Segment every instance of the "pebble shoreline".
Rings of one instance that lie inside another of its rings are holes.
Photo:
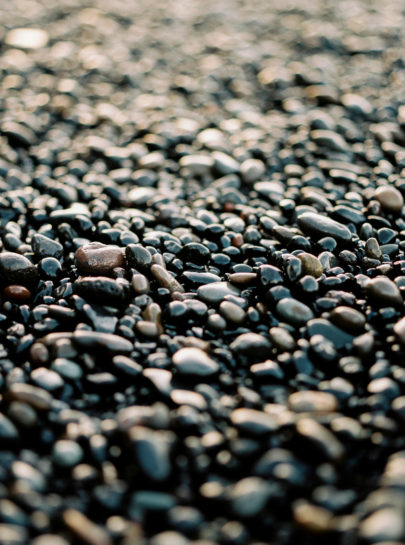
[[[96,2],[90,9],[77,0],[61,0],[56,7],[16,0],[16,14],[1,2],[0,52],[3,75],[0,87],[0,545],[192,545],[318,545],[398,544],[405,542],[405,367],[405,160],[403,7],[393,0],[377,10],[368,2],[268,2],[233,0],[197,2],[185,9],[181,2]]]

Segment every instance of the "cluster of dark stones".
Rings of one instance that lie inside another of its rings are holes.
[[[1,6],[0,167],[0,545],[189,545],[322,545],[401,544],[405,539],[405,273],[405,107],[403,103],[403,7],[393,0],[376,11],[366,0],[338,3],[329,1],[270,3],[257,0],[189,3],[116,0],[111,7],[99,0],[86,9],[79,0],[62,0],[53,8],[39,2],[15,0],[20,11]]]

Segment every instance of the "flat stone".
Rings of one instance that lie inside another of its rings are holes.
[[[338,406],[338,403],[336,397],[330,393],[306,390],[308,391],[301,391],[291,394],[288,399],[288,407],[295,412],[313,412],[317,413],[332,412],[336,410]]]
[[[323,268],[321,263],[317,257],[311,254],[303,252],[305,253],[300,254],[297,256],[300,260],[302,264],[302,268],[304,273],[315,277],[316,278],[322,275],[323,271]]]
[[[112,334],[81,330],[76,330],[73,335],[73,340],[82,350],[92,350],[96,349],[101,350],[105,350],[111,353],[123,354],[130,353],[133,349],[133,344],[128,340],[120,336]]]
[[[231,350],[238,356],[248,357],[257,362],[270,355],[272,346],[269,339],[256,333],[245,333],[238,336],[230,345]]]

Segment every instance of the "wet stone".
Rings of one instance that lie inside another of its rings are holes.
[[[316,237],[317,239],[329,236],[333,238],[338,242],[346,243],[350,241],[352,236],[350,230],[344,225],[336,221],[324,216],[310,212],[305,212],[297,218],[298,225],[304,233]]]
[[[19,254],[11,252],[0,253],[0,275],[9,283],[20,284],[24,286],[29,286],[37,282],[38,276],[37,268],[25,257]]]
[[[253,435],[257,435],[257,436],[269,434],[277,429],[277,422],[273,416],[254,409],[242,408],[233,410],[230,417],[233,425],[243,432]]]
[[[380,307],[398,306],[403,304],[403,300],[399,289],[395,283],[385,276],[379,276],[372,279],[366,284],[365,289],[368,298],[375,304]]]
[[[43,235],[36,233],[32,238],[31,243],[35,257],[38,259],[41,259],[45,257],[53,257],[58,259],[63,256],[64,250],[62,244],[47,237]]]
[[[310,275],[314,276],[316,278],[322,275],[323,271],[322,265],[317,257],[310,254],[304,252],[304,253],[298,255],[299,260],[300,259],[304,273]]]
[[[30,291],[26,287],[19,285],[12,284],[5,288],[3,293],[5,298],[11,301],[16,302],[25,302],[30,300],[32,296]]]
[[[213,360],[203,351],[197,348],[182,348],[173,355],[173,363],[177,371],[182,375],[200,377],[207,377],[215,374],[218,372],[219,368],[218,364]]]
[[[85,276],[87,277],[82,277],[74,282],[73,287],[74,292],[84,298],[84,299],[98,303],[103,300],[106,304],[121,304],[127,299],[127,293],[126,286],[113,279],[103,276]]]
[[[303,325],[305,324],[314,317],[312,310],[305,304],[295,299],[291,298],[282,298],[277,304],[276,309],[281,318],[287,322],[296,325]]]
[[[272,346],[269,339],[261,335],[254,333],[245,333],[238,336],[230,345],[231,349],[237,357],[245,357],[257,361],[270,355]]]
[[[125,265],[123,250],[117,246],[101,244],[102,243],[94,242],[83,246],[75,251],[75,264],[80,273],[84,275],[103,276],[111,275],[114,269]]]
[[[233,295],[238,296],[240,293],[239,289],[227,282],[214,282],[209,284],[201,286],[197,291],[198,296],[206,303],[211,304],[218,304],[223,300],[225,296],[229,295]]]
[[[366,319],[364,315],[360,312],[350,307],[343,306],[339,306],[332,310],[330,317],[330,320],[339,327],[352,333],[357,333],[363,331],[366,323]]]

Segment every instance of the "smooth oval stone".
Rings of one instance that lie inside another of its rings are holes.
[[[350,307],[343,306],[339,306],[332,310],[330,316],[330,320],[339,327],[350,332],[357,333],[363,331],[364,327],[366,323],[366,319],[364,315],[360,312]]]
[[[308,391],[304,391],[296,392],[290,395],[288,399],[288,407],[295,412],[332,412],[336,410],[338,406],[338,403],[336,397],[330,393],[306,390]]]
[[[338,133],[334,131],[330,130],[317,129],[310,132],[312,140],[321,146],[329,148],[329,149],[344,153],[348,151],[348,145],[342,136]]]
[[[242,164],[240,169],[242,178],[245,183],[250,184],[254,183],[260,179],[265,173],[265,165],[261,160],[257,159],[246,159]]]
[[[145,275],[141,274],[134,274],[132,278],[132,286],[136,294],[144,294],[149,293],[150,289],[150,285],[149,281]]]
[[[297,221],[298,225],[302,231],[306,234],[314,236],[317,239],[330,236],[339,242],[349,242],[352,236],[351,231],[344,225],[325,216],[311,212],[305,212],[297,217]]]
[[[122,249],[117,246],[111,245],[107,245],[97,242],[93,242],[83,246],[75,252],[74,261],[77,268],[81,274],[98,276],[111,275],[114,268],[123,267],[125,263],[124,255]]]
[[[88,277],[82,277],[74,282],[73,287],[74,292],[84,298],[84,299],[98,303],[102,301],[106,304],[118,304],[123,302],[126,300],[127,294],[122,285],[115,280],[104,276],[90,276]]]
[[[230,490],[229,497],[231,504],[231,508],[233,515],[237,518],[247,519],[258,516],[265,507],[268,500],[272,493],[271,491],[271,487],[267,481],[259,477],[252,476],[254,477],[247,477],[238,481]]]
[[[226,295],[232,295],[237,296],[240,294],[240,290],[231,284],[227,282],[214,282],[209,284],[199,287],[197,291],[198,296],[206,303],[211,304],[218,304],[223,300]]]
[[[383,209],[392,212],[400,212],[404,204],[404,200],[402,195],[399,190],[394,187],[390,185],[385,185],[377,188],[374,195],[375,199],[379,201]]]
[[[12,252],[2,252],[0,255],[0,274],[7,282],[25,285],[28,286],[38,281],[39,277],[37,269],[27,258],[19,254]]]
[[[381,259],[382,255],[382,252],[378,242],[374,237],[370,237],[366,242],[365,247],[366,254],[369,258],[376,259]]]
[[[204,377],[212,375],[218,372],[220,366],[213,360],[202,350],[198,348],[182,348],[173,355],[173,363],[175,367],[180,374],[193,376]]]
[[[276,430],[278,426],[274,416],[258,410],[246,408],[237,408],[231,414],[231,420],[232,424],[242,431],[254,435],[264,435],[272,432]]]
[[[236,356],[248,357],[253,361],[258,361],[270,355],[272,346],[270,340],[262,335],[252,332],[239,335],[229,346]]]
[[[12,284],[5,288],[3,293],[5,298],[11,301],[18,302],[25,302],[30,300],[32,295],[30,291],[26,287],[18,285]]]
[[[372,279],[366,284],[365,289],[367,295],[373,303],[380,307],[385,307],[402,305],[403,301],[401,293],[398,287],[395,283],[385,276],[379,276]]]
[[[282,319],[289,323],[296,325],[303,325],[305,324],[314,317],[312,310],[305,304],[295,299],[291,298],[283,298],[277,303],[276,310]]]
[[[46,410],[50,409],[53,399],[52,395],[44,389],[29,384],[19,383],[14,383],[8,388],[7,396],[11,399],[24,402],[38,410]]]
[[[64,382],[60,375],[54,371],[48,369],[44,367],[40,367],[33,370],[31,374],[31,378],[34,383],[38,386],[46,390],[51,391],[56,390],[64,386]]]
[[[321,335],[331,342],[335,348],[339,349],[349,344],[353,344],[353,336],[347,333],[327,320],[322,318],[314,319],[309,322],[307,326],[308,333],[310,337],[317,335]]]
[[[297,256],[300,260],[302,264],[303,273],[314,276],[316,278],[322,275],[323,271],[323,268],[321,263],[317,257],[311,254],[303,252],[305,253],[300,254]]]
[[[47,257],[53,257],[57,259],[63,256],[64,250],[62,244],[47,237],[38,233],[37,233],[32,236],[31,244],[33,251],[37,259],[41,259]]]
[[[246,312],[242,308],[234,303],[228,301],[224,301],[220,304],[219,311],[225,319],[229,321],[235,323],[240,324],[245,320]]]
[[[78,330],[73,333],[73,341],[81,348],[85,350],[91,350],[96,349],[107,350],[108,352],[121,354],[130,353],[133,349],[133,345],[129,340],[117,335],[99,332],[80,330]]]
[[[55,463],[60,466],[68,468],[77,465],[82,459],[84,454],[82,449],[80,445],[74,441],[70,440],[58,440],[55,444],[52,450],[52,458]]]
[[[17,401],[13,401],[8,408],[8,415],[18,426],[22,426],[28,428],[35,426],[38,420],[36,411],[32,407],[26,403],[21,402]]]

